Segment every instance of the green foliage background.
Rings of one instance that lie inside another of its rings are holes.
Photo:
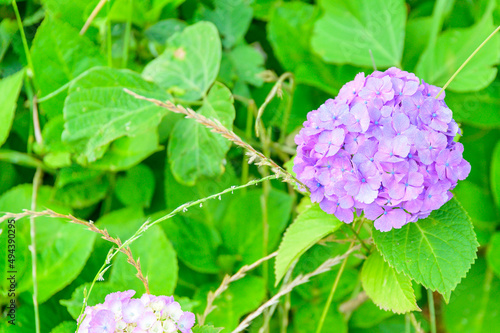
[[[97,227],[125,240],[147,219],[161,217],[180,205],[266,175],[270,170],[248,165],[244,152],[202,125],[125,93],[124,88],[151,98],[174,101],[218,121],[282,165],[294,156],[294,137],[308,113],[336,93],[360,71],[371,74],[373,63],[380,69],[396,66],[414,73],[427,82],[441,87],[500,22],[500,8],[498,0],[457,1],[375,0],[346,1],[212,0],[109,0],[83,35],[78,33],[99,0],[25,0],[18,3],[30,51],[26,54],[10,0],[0,1],[0,212],[18,212],[30,208],[35,168],[44,170],[43,185],[38,191],[37,210],[48,208],[94,222]],[[465,159],[472,164],[471,175],[454,190],[455,199],[426,220],[389,233],[372,232],[377,248],[368,259],[350,256],[322,332],[403,332],[406,316],[379,309],[370,299],[347,313],[338,307],[364,290],[380,307],[402,313],[420,308],[416,316],[426,330],[429,319],[427,294],[420,284],[444,295],[435,294],[439,332],[500,332],[500,214],[500,36],[495,36],[448,86],[445,99],[462,128]],[[206,321],[230,332],[240,321],[279,289],[276,285],[299,256],[291,277],[310,272],[328,258],[346,252],[348,243],[331,241],[353,237],[348,228],[309,203],[283,182],[273,180],[262,187],[251,187],[204,203],[151,228],[131,246],[135,257],[139,257],[153,294],[175,295],[185,310],[203,313],[208,292],[218,286],[224,276],[280,248],[280,256],[236,282],[215,302],[217,306]],[[61,219],[37,218],[36,229],[40,313],[42,332],[72,332],[81,307],[84,289],[89,287],[112,245],[91,232]],[[295,289],[284,301],[291,305],[287,332],[314,332],[338,269],[334,269]],[[29,225],[26,218],[17,222],[17,327],[8,326],[3,315],[0,330],[34,332]],[[90,295],[89,305],[100,303],[109,292],[134,288],[140,296],[145,289],[121,253]],[[258,138],[253,130],[254,112],[264,101],[278,76],[291,71],[294,80],[284,80],[281,98],[273,98],[262,118],[268,140]],[[5,315],[8,299],[6,222],[0,225],[0,305]],[[32,96],[37,95],[42,142],[35,139]],[[270,332],[281,331],[283,312],[278,310],[270,322]],[[256,333],[263,323],[261,316],[249,329]],[[270,228],[266,243],[262,227],[267,223]],[[361,238],[370,237],[370,228],[362,230]]]

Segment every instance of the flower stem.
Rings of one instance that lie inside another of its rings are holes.
[[[12,3],[13,8],[15,13],[18,26],[20,32],[24,50],[29,70],[30,70],[28,74],[29,78],[34,76],[34,68],[31,57],[28,44],[27,41],[22,21],[17,5],[16,0],[13,0]]]
[[[129,6],[124,36],[123,50],[122,57],[122,66],[123,68],[127,68],[128,59],[129,51],[130,38],[132,22],[133,0],[129,0],[128,3]]]
[[[448,86],[455,78],[460,72],[485,44],[500,30],[500,24],[474,51],[464,62],[450,78],[442,88],[436,96],[437,99],[440,95]]]
[[[433,294],[432,290],[428,289],[427,288],[428,302],[429,309],[430,323],[430,329],[431,333],[436,333],[436,323],[435,310]]]

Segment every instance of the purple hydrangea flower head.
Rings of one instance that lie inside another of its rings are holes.
[[[107,295],[104,303],[93,306],[88,306],[85,310],[83,317],[79,318],[80,325],[77,333],[98,333],[131,332],[138,333],[147,332],[192,333],[191,329],[195,322],[195,316],[190,312],[182,311],[180,304],[174,301],[173,296],[157,296],[146,294],[139,298],[133,299],[132,298],[136,291],[131,290],[123,292],[117,292]]]
[[[354,214],[364,212],[366,217],[375,221],[374,225],[378,230],[387,231],[428,216],[434,210],[438,209],[452,197],[451,191],[456,185],[458,180],[466,179],[470,171],[470,164],[463,159],[463,145],[454,140],[460,129],[452,117],[452,112],[444,102],[444,92],[437,98],[440,88],[426,83],[412,74],[393,67],[383,72],[377,71],[367,76],[363,73],[357,74],[354,80],[344,85],[335,99],[329,99],[316,110],[309,112],[303,127],[295,139],[298,154],[294,160],[294,171],[299,179],[310,189],[312,202],[318,202],[323,210],[348,223],[353,222]]]

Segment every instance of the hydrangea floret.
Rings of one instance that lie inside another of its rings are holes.
[[[179,303],[174,300],[173,296],[157,296],[145,294],[140,298],[131,299],[135,293],[134,289],[129,291],[111,293],[105,297],[105,302],[94,306],[88,306],[78,321],[82,320],[77,333],[111,333],[115,332],[140,333],[146,332],[157,333],[172,333],[177,332],[188,333],[192,333],[191,329],[195,322],[195,317],[193,313],[189,312],[183,312]]]
[[[318,202],[322,210],[335,216],[346,223],[352,222],[355,214],[374,220],[374,227],[381,231],[388,231],[427,216],[452,198],[451,190],[457,185],[457,181],[465,179],[470,171],[470,164],[462,158],[463,145],[454,140],[460,130],[444,100],[444,93],[436,97],[441,89],[426,83],[412,74],[393,67],[383,72],[377,71],[365,77],[365,73],[359,73],[354,80],[344,85],[335,99],[329,99],[316,110],[309,112],[303,127],[294,140],[298,146],[293,169],[299,179],[310,189],[312,202]]]

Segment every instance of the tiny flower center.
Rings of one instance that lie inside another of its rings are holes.
[[[429,199],[433,197],[432,196],[430,193],[428,196]]]
[[[433,112],[432,117],[436,117],[437,115],[438,114],[434,113]]]
[[[448,162],[444,164],[446,165],[444,166],[449,167],[449,163]]]
[[[376,91],[376,95],[380,95],[380,91]]]
[[[377,125],[380,123],[377,121],[375,121],[374,124]]]
[[[365,177],[364,179],[363,177],[361,181],[363,182],[361,183],[363,183],[367,182],[366,181]]]

